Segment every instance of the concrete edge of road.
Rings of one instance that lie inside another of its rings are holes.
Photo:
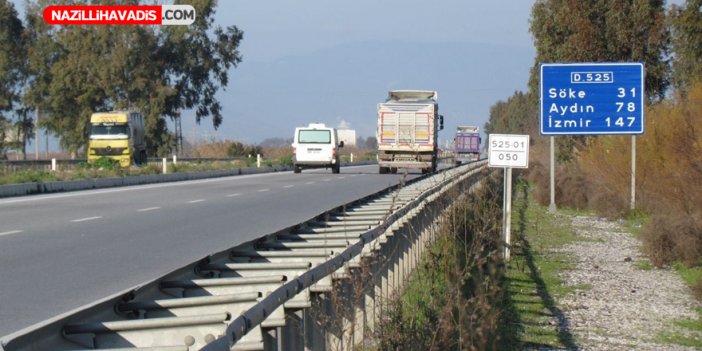
[[[139,185],[168,182],[172,182],[242,175],[288,171],[292,170],[292,166],[280,165],[276,165],[271,167],[263,167],[259,168],[253,167],[234,169],[164,174],[103,178],[98,178],[64,181],[38,182],[0,185],[0,198],[8,197],[71,191]],[[351,163],[344,163],[343,166],[352,166],[367,165],[377,163],[374,161],[359,161]]]

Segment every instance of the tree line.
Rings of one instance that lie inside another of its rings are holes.
[[[137,109],[144,115],[148,143],[147,147],[149,155],[165,155],[175,144],[175,136],[167,129],[167,120],[179,118],[181,110],[192,109],[199,124],[202,119],[210,118],[214,127],[218,128],[223,119],[220,102],[214,95],[228,84],[229,69],[237,66],[242,58],[238,49],[244,33],[235,26],[223,28],[213,24],[217,0],[193,0],[186,2],[196,10],[197,16],[194,24],[187,26],[125,26],[113,25],[93,26],[47,25],[42,18],[43,9],[53,2],[48,0],[26,1],[25,18],[21,20],[14,5],[7,0],[0,0],[0,158],[6,157],[8,149],[22,150],[27,140],[32,140],[35,128],[42,128],[59,137],[60,147],[74,154],[87,144],[89,116],[92,112],[125,109]],[[93,0],[85,3],[96,5],[137,5],[143,2],[138,0]]]
[[[643,62],[645,71],[646,106],[644,134],[636,137],[636,189],[635,210],[631,211],[630,198],[632,145],[631,136],[556,136],[555,195],[557,206],[593,210],[604,217],[617,218],[644,214],[647,218],[640,232],[643,247],[656,267],[681,262],[689,266],[700,266],[702,255],[702,202],[697,194],[702,192],[702,112],[702,0],[687,0],[683,4],[666,7],[664,0],[537,0],[531,9],[530,26],[536,51],[527,91],[518,91],[504,101],[499,101],[491,107],[489,119],[485,126],[486,133],[531,134],[530,167],[524,175],[534,186],[534,196],[543,204],[548,204],[550,199],[548,138],[539,135],[539,75],[541,63],[598,62]],[[695,287],[702,299],[702,278]]]
[[[700,10],[702,0],[688,0],[681,6],[673,5],[666,11],[664,0],[595,0],[583,1],[561,0],[537,0],[532,8],[530,27],[536,50],[536,56],[530,74],[527,92],[517,91],[505,101],[499,101],[491,107],[489,119],[485,126],[486,133],[507,133],[539,135],[539,75],[541,63],[570,62],[642,62],[645,67],[645,88],[649,105],[663,101],[672,91],[684,93],[692,83],[702,77],[702,14]],[[558,137],[559,159],[565,162],[571,158],[574,147],[584,145],[586,137]]]

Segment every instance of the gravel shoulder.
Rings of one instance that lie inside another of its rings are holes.
[[[571,220],[573,229],[579,240],[563,246],[555,250],[572,258],[574,267],[559,274],[565,285],[575,287],[574,291],[559,299],[557,303],[564,316],[558,323],[561,330],[566,329],[573,337],[578,350],[697,350],[693,348],[672,344],[661,344],[660,336],[664,334],[681,334],[690,336],[690,331],[676,325],[674,321],[698,318],[695,309],[702,307],[692,296],[689,289],[674,270],[648,268],[648,259],[641,251],[640,242],[629,233],[621,222],[614,222],[590,216],[573,216]]]

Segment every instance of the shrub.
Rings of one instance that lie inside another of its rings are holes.
[[[590,200],[591,191],[590,186],[578,166],[578,165],[572,162],[558,165],[555,174],[555,200],[558,206],[581,209],[587,208]],[[525,176],[528,181],[534,185],[534,197],[541,205],[548,205],[550,202],[550,176],[548,148],[547,139],[539,139],[536,144],[531,149],[531,154],[529,169]]]
[[[653,264],[657,266],[661,266],[669,264],[676,261],[679,261],[689,267],[699,265],[702,254],[702,237],[700,236],[702,221],[702,215],[699,213],[691,215],[687,215],[676,213],[656,213],[643,229],[642,233],[643,249],[650,257]]]
[[[688,94],[648,108],[646,112],[646,133],[637,139],[636,207],[652,214],[651,221],[644,225],[642,233],[643,246],[655,265],[660,266],[676,261],[681,261],[688,265],[699,265],[702,252],[702,210],[702,181],[702,131],[699,127],[702,123],[702,84],[696,83],[688,90]],[[579,166],[590,185],[593,206],[601,215],[618,216],[628,211],[631,164],[631,137],[609,137],[592,138],[588,146],[579,155]]]
[[[493,177],[486,181],[479,190],[464,197],[451,210],[442,223],[437,240],[424,257],[419,270],[413,274],[408,286],[403,292],[401,298],[392,303],[379,326],[379,350],[482,350],[497,349],[498,335],[499,309],[502,293],[499,282],[502,274],[501,259],[499,251],[501,212],[501,185],[499,180]]]

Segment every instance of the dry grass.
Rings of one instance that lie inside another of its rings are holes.
[[[688,92],[688,96],[680,96],[648,108],[646,112],[646,133],[637,138],[636,208],[652,215],[651,220],[644,225],[641,236],[646,251],[655,265],[660,266],[680,261],[691,267],[702,264],[702,196],[702,142],[702,84],[696,84]],[[604,216],[611,218],[624,216],[629,212],[631,168],[631,137],[625,136],[591,137],[576,154],[576,162],[559,167],[557,174],[557,203],[566,207],[577,208],[589,207]],[[543,192],[548,193],[548,173],[537,160],[529,178],[537,184],[536,199],[545,204]],[[537,154],[538,160],[549,160]]]
[[[402,296],[391,307],[387,316],[381,323],[379,335],[379,350],[499,350],[500,304],[502,300],[502,290],[500,284],[503,268],[500,252],[501,204],[501,186],[499,177],[490,179],[476,194],[470,194],[460,200],[460,204],[453,207],[443,224],[438,240],[424,258],[421,267],[413,276]]]
[[[558,165],[555,176],[555,200],[558,205],[578,209],[583,209],[589,206],[591,186],[587,181],[580,169],[573,162],[565,165]],[[546,205],[550,203],[550,179],[548,147],[548,139],[540,138],[530,150],[531,155],[529,169],[525,177],[528,181],[534,185],[534,197],[539,204]]]

